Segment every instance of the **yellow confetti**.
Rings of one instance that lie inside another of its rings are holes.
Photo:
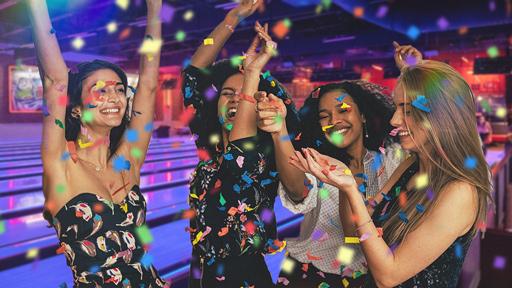
[[[344,287],[345,288],[349,286],[349,281],[345,278],[343,278],[342,281],[342,283]]]
[[[107,31],[110,35],[111,34],[117,31],[118,27],[116,22],[114,21],[109,22],[106,26]]]
[[[429,181],[428,176],[428,174],[424,173],[419,175],[418,175],[416,179],[416,189],[419,190],[420,190],[428,186]]]
[[[138,53],[143,54],[154,54],[159,52],[162,45],[162,39],[155,39],[146,38],[143,42],[140,48],[139,47]]]
[[[329,129],[335,126],[336,125],[325,125],[327,126],[322,126],[322,131],[325,132]]]
[[[211,145],[218,145],[216,144],[220,143],[220,136],[217,134],[212,134],[209,139]]]
[[[26,254],[26,258],[29,259],[33,259],[37,258],[39,254],[39,250],[36,248],[32,248],[28,250],[27,250]]]
[[[506,108],[502,107],[499,107],[496,111],[496,116],[500,118],[505,118],[507,114],[507,112]]]
[[[341,246],[338,250],[337,257],[337,261],[342,265],[348,265],[352,263],[353,257],[355,253],[354,250],[344,246]]]
[[[347,168],[343,170],[343,173],[346,175],[352,175],[352,173],[350,169]]]
[[[125,202],[124,204],[120,205],[120,208],[126,213],[127,213],[128,207],[127,208],[127,203]]]
[[[190,195],[189,193],[189,196],[195,199],[199,199],[199,197],[195,194],[191,193]]]
[[[293,270],[295,266],[295,263],[291,260],[287,258],[285,258],[281,264],[281,271],[282,271],[287,274],[292,274]]]
[[[357,237],[345,237],[345,243],[348,244],[359,244],[360,242],[359,238]]]
[[[195,245],[199,242],[203,234],[203,233],[201,230],[196,236],[192,244]]]
[[[105,81],[100,80],[96,82],[95,87],[97,89],[101,89],[105,87],[106,85]]]
[[[183,14],[183,18],[185,21],[189,21],[193,19],[194,17],[194,11],[192,10],[188,10]]]
[[[72,47],[76,50],[81,50],[85,44],[85,42],[81,37],[77,37],[73,39],[71,43]]]
[[[83,149],[86,148],[93,146],[94,143],[93,142],[89,142],[83,143],[81,139],[78,139],[78,141],[79,147]]]
[[[214,39],[212,38],[207,38],[205,39],[204,40],[204,44],[205,46],[209,45],[213,45],[214,43]]]
[[[123,10],[127,10],[129,6],[130,2],[129,0],[116,0],[116,5]]]
[[[341,106],[341,109],[345,109],[346,110],[351,108],[351,106],[344,102],[343,102]]]

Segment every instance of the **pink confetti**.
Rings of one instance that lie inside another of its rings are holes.
[[[449,24],[448,20],[444,17],[440,17],[437,22],[438,27],[442,30],[446,30],[450,24]]]
[[[287,278],[283,277],[279,277],[277,282],[283,284],[285,286],[287,286],[290,282]]]
[[[370,237],[369,233],[363,233],[365,234],[361,235],[360,239],[359,237],[360,242],[364,242],[366,240]]]
[[[387,5],[381,5],[378,10],[376,14],[377,18],[384,18],[387,14],[389,9]]]
[[[237,163],[240,168],[242,168],[244,161],[244,157],[242,156],[238,156],[236,160]]]
[[[400,128],[396,128],[394,129],[391,131],[390,131],[389,135],[393,137],[395,137],[398,133],[400,130]]]

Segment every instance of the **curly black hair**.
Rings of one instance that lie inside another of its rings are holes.
[[[126,73],[118,66],[112,63],[100,60],[93,60],[95,61],[80,63],[77,67],[78,72],[69,72],[68,81],[68,104],[66,109],[65,124],[65,137],[67,141],[76,141],[80,131],[81,124],[81,119],[72,116],[72,109],[78,106],[83,107],[82,94],[82,84],[84,80],[97,70],[108,69],[116,73],[120,78],[126,92],[128,84]],[[123,135],[129,122],[128,110],[128,106],[122,121],[120,125],[112,129],[110,135],[109,158],[113,156],[117,149],[121,141]]]
[[[324,133],[321,128],[318,109],[320,98],[329,92],[339,90],[351,96],[357,105],[361,114],[365,116],[368,136],[363,138],[364,146],[369,150],[375,151],[382,146],[392,128],[389,122],[395,110],[391,97],[386,94],[384,88],[378,85],[362,80],[345,80],[340,82],[332,83],[321,86],[315,89],[305,101],[303,106],[298,113],[301,119],[300,126],[302,133],[300,139],[294,145],[301,148],[310,147],[317,149],[322,153],[338,159],[348,165],[352,157],[346,153],[346,150],[338,148],[327,140]]]

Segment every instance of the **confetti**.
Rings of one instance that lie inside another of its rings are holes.
[[[222,205],[220,206],[224,206],[226,203],[226,201],[222,194],[223,193],[218,194],[220,195],[219,198],[219,203]]]
[[[495,256],[493,263],[493,267],[499,270],[503,270],[505,268],[506,264],[506,258],[502,256]]]
[[[183,15],[183,19],[188,22],[189,21],[191,21],[194,17],[194,11],[189,9],[189,10],[186,11]]]
[[[123,170],[127,170],[129,171],[131,166],[130,162],[124,158],[124,156],[120,155],[122,156],[116,156],[113,160],[113,167],[116,172],[120,172]]]
[[[473,156],[467,156],[464,161],[464,167],[467,169],[472,170],[476,168],[477,164],[477,159]]]
[[[141,242],[144,245],[149,244],[153,242],[153,238],[151,233],[150,230],[147,225],[142,225],[144,226],[136,227],[135,231],[138,238]]]
[[[126,27],[128,28],[123,29],[119,35],[119,40],[121,41],[126,39],[130,36],[131,32],[131,27]]]
[[[287,278],[283,277],[278,277],[278,279],[277,283],[283,284],[284,286],[288,286],[288,285],[290,282]]]
[[[177,31],[175,35],[175,39],[179,42],[183,42],[184,41],[186,37],[186,33],[182,30],[178,30],[180,31]]]
[[[133,158],[138,159],[140,159],[142,157],[142,153],[141,149],[137,148],[138,147],[133,147],[130,152],[130,154]]]
[[[456,257],[460,259],[464,258],[463,257],[463,248],[461,244],[462,243],[456,242],[455,245],[454,250],[455,250],[454,252]]]
[[[71,45],[75,50],[81,50],[85,44],[85,42],[81,37],[77,37],[72,40]]]
[[[238,55],[235,55],[230,58],[230,62],[233,67],[238,67],[242,64],[242,60],[243,60],[242,56]]]
[[[145,38],[138,51],[139,54],[148,55],[152,55],[157,53],[160,51],[162,44],[162,39],[159,39]]]
[[[323,188],[319,190],[319,195],[321,199],[327,199],[329,196],[329,191],[327,189]]]
[[[295,264],[291,259],[285,258],[281,264],[281,271],[282,271],[287,274],[292,274],[293,271],[295,267]]]
[[[109,34],[111,34],[116,32],[118,28],[117,23],[114,21],[109,22],[106,26],[106,29]]]
[[[425,211],[425,207],[424,206],[420,204],[416,204],[416,209],[419,213],[423,213]]]
[[[380,5],[378,9],[376,15],[377,18],[384,18],[387,14],[389,10],[388,6],[386,5]]]
[[[212,38],[205,38],[203,42],[205,46],[212,45],[214,45],[214,39]]]
[[[337,256],[336,258],[340,264],[341,263],[343,265],[348,265],[352,263],[353,257],[355,253],[353,249],[344,246],[340,246],[338,250]]]
[[[120,8],[123,10],[127,10],[129,6],[130,2],[129,0],[116,0],[115,4]]]
[[[226,130],[231,131],[233,128],[233,124],[231,123],[227,123],[225,126]]]
[[[426,112],[430,113],[431,111],[429,107],[427,107],[428,101],[424,95],[418,95],[416,99],[412,102],[412,106],[425,112]]]
[[[291,22],[288,18],[284,20],[279,21],[273,26],[272,30],[273,34],[279,39],[284,39],[289,32],[289,28],[291,27]]]
[[[130,143],[137,142],[139,139],[138,131],[134,129],[127,129],[125,133],[125,137],[128,142]]]
[[[349,286],[349,281],[345,278],[343,278],[342,281],[343,287],[346,288]]]
[[[140,262],[147,270],[152,264],[153,260],[153,256],[151,254],[147,253],[146,252],[140,260]]]
[[[445,17],[440,17],[437,21],[437,26],[442,30],[446,30],[449,26],[450,25],[448,21]]]
[[[353,107],[352,106],[344,102],[343,102],[340,107],[340,108],[345,110],[349,110]]]
[[[56,192],[59,194],[61,194],[65,192],[66,188],[67,187],[63,184],[57,184],[56,187]]]
[[[496,113],[495,115],[499,118],[505,118],[507,114],[507,111],[505,107],[499,107],[498,109],[497,107]]]
[[[406,33],[409,38],[414,41],[415,40],[420,36],[421,32],[417,26],[412,25],[407,29]]]
[[[345,243],[348,244],[358,244],[360,243],[360,239],[357,237],[345,237]]]
[[[330,138],[332,143],[337,146],[341,145],[343,142],[344,137],[343,134],[337,133],[335,132],[330,134]]]
[[[401,211],[400,210],[399,215],[400,220],[407,224],[409,221],[406,214],[404,213],[406,212]]]
[[[368,233],[364,233],[359,239],[360,242],[364,242],[366,240],[370,237],[370,234]]]
[[[0,235],[4,233],[5,233],[6,228],[5,227],[5,221],[0,221]]]
[[[39,254],[39,250],[36,248],[32,248],[28,250],[27,250],[26,254],[26,258],[29,259],[33,259],[37,258]]]
[[[415,186],[417,190],[420,190],[428,186],[429,181],[428,174],[424,173],[422,174],[421,174],[416,177],[416,181]]]
[[[359,6],[355,7],[354,6],[353,13],[354,17],[358,18],[362,18],[364,16],[364,12],[365,12],[363,7]]]
[[[82,122],[87,123],[89,123],[93,121],[93,117],[94,117],[93,113],[90,111],[84,111],[82,116],[81,118]]]
[[[163,3],[162,8],[160,14],[160,18],[163,23],[168,23],[172,22],[175,13],[175,9],[170,5],[166,3]]]
[[[64,125],[61,120],[57,119],[55,119],[55,124],[59,126],[60,128],[64,129]]]
[[[498,57],[500,53],[498,48],[496,47],[498,46],[491,46],[487,49],[487,53],[490,58],[494,58]]]

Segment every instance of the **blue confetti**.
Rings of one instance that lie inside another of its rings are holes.
[[[192,94],[192,90],[191,88],[187,86],[186,88],[185,86],[185,95],[184,95],[186,99],[188,99],[192,96],[193,92]]]
[[[465,158],[464,163],[464,167],[467,169],[472,170],[476,168],[477,164],[477,159],[473,156],[469,156]]]
[[[143,255],[144,256],[140,259],[140,263],[146,268],[149,268],[151,265],[153,261],[153,257],[149,254],[147,253]]]
[[[324,182],[320,181],[318,181],[318,186],[317,184],[318,188],[322,188],[324,186]]]
[[[242,180],[244,180],[247,184],[251,184],[253,183],[253,179],[248,176],[246,171],[242,176]]]
[[[153,122],[151,122],[147,123],[144,127],[144,131],[147,132],[151,132],[153,129]]]
[[[272,180],[270,179],[265,179],[261,181],[260,184],[261,187],[266,187],[264,186],[268,185],[272,183]]]
[[[191,59],[190,58],[186,58],[182,63],[182,65],[183,69],[187,68],[190,64],[191,63]]]
[[[460,259],[464,258],[463,257],[463,249],[462,245],[458,242],[456,242],[454,248],[454,252],[456,257]]]
[[[87,103],[87,108],[92,109],[97,107],[99,106],[90,103],[88,105]]]
[[[50,30],[50,34],[56,34],[56,30],[52,27]]]
[[[100,267],[96,265],[94,266],[92,266],[89,270],[89,272],[94,274],[95,273],[99,271],[100,271]]]
[[[412,40],[415,40],[420,36],[421,32],[417,26],[412,25],[412,26],[409,27],[406,33],[408,37]]]
[[[240,193],[241,189],[239,185],[238,184],[234,184],[233,186],[233,190],[238,193]]]
[[[423,213],[425,211],[425,207],[423,205],[419,204],[416,205],[416,209],[419,213]]]
[[[368,177],[367,174],[363,173],[358,173],[353,176],[356,177],[363,179],[364,181],[368,181]]]
[[[382,164],[382,155],[379,153],[377,153],[374,158],[374,160],[371,167],[373,171],[378,171],[380,168]]]
[[[137,142],[139,139],[138,133],[137,130],[133,129],[127,129],[125,135],[126,140],[131,143],[133,142]]]
[[[225,122],[223,117],[221,116],[219,116],[219,123],[222,125],[224,125],[224,121]]]
[[[345,93],[344,93],[335,99],[339,102],[341,102],[346,98],[347,94]]]
[[[45,104],[43,104],[42,108],[42,112],[44,116],[45,117],[46,117],[50,115],[48,108],[49,107]]]
[[[68,152],[64,152],[61,157],[61,160],[65,161],[69,159],[70,157],[70,153]]]
[[[322,146],[322,141],[318,140],[316,140],[316,145],[318,148],[321,144]]]
[[[269,173],[271,177],[275,177],[273,178],[277,177],[278,173],[277,171],[270,171]]]
[[[391,197],[389,195],[385,194],[383,194],[383,196],[384,200],[389,201],[391,200]]]
[[[284,135],[282,136],[281,136],[280,140],[283,141],[291,141],[291,139],[290,135]]]
[[[406,212],[401,211],[400,210],[399,215],[400,220],[401,220],[405,223],[407,224],[409,220],[408,219],[406,214],[404,213]]]
[[[129,161],[124,158],[124,156],[118,156],[113,159],[113,167],[116,172],[119,172],[123,170],[130,170],[131,165]]]
[[[215,262],[215,258],[213,256],[212,259],[211,257],[209,261],[208,259],[207,265],[210,266]]]
[[[227,153],[225,154],[224,155],[224,159],[229,161],[234,159],[233,155],[231,153]]]
[[[428,99],[423,95],[418,95],[418,97],[412,102],[412,106],[425,112],[430,113],[431,111],[429,107],[427,107],[428,101]]]
[[[358,190],[362,193],[365,193],[366,191],[366,185],[365,187],[364,183],[363,183],[358,186]]]

